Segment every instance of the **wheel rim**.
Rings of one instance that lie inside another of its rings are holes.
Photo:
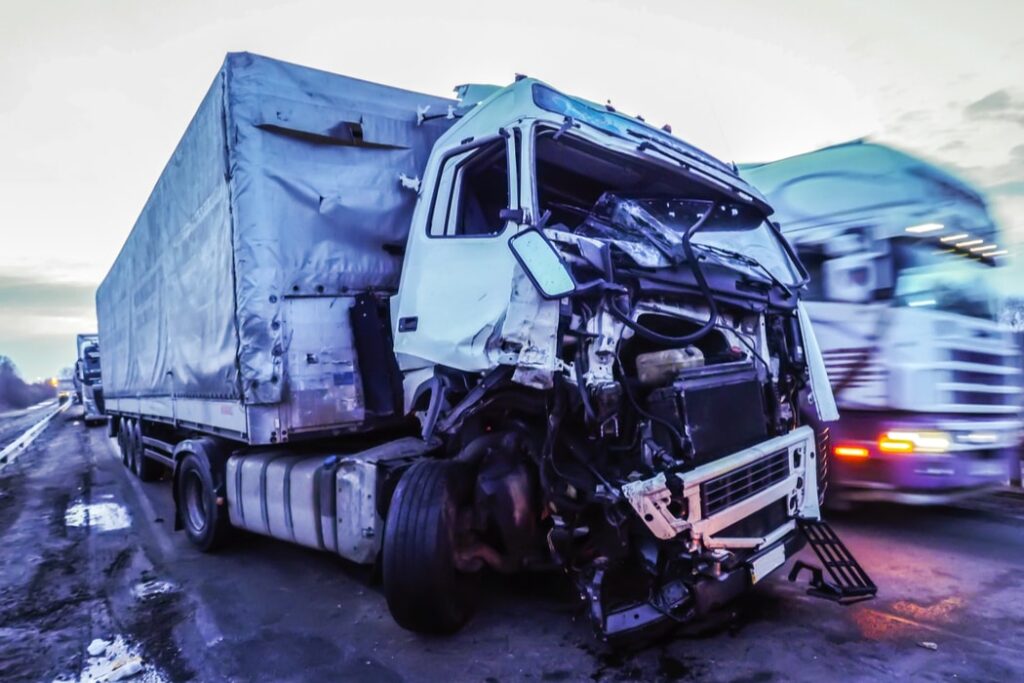
[[[205,529],[207,522],[207,516],[203,484],[198,472],[191,470],[186,473],[183,490],[186,515],[189,526],[195,533],[200,533]]]

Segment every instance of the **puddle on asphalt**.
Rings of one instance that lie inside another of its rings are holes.
[[[957,611],[964,606],[964,600],[957,596],[951,596],[930,604],[921,604],[906,600],[902,600],[893,604],[892,609],[900,615],[920,621],[931,622],[954,622],[958,620]]]
[[[138,648],[132,645],[118,634],[112,639],[96,639],[90,644],[84,668],[77,676],[56,678],[53,683],[96,683],[129,680],[133,683],[167,683],[167,678],[156,668],[143,660],[139,653]]]
[[[108,494],[100,497],[100,501],[88,504],[81,501],[76,501],[65,510],[65,525],[72,527],[87,527],[100,531],[112,531],[128,528],[131,524],[131,517],[126,508],[120,504],[112,501],[112,495]]]

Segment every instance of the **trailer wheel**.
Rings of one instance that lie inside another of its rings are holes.
[[[161,477],[161,469],[160,464],[145,456],[145,445],[143,440],[142,425],[141,420],[136,423],[133,433],[135,438],[134,461],[134,472],[142,482],[150,482],[155,481]]]
[[[126,419],[122,417],[118,418],[118,430],[117,439],[120,451],[122,462],[126,468],[130,467],[130,462],[128,441],[127,437],[128,431],[128,424]]]
[[[178,513],[189,540],[203,552],[211,552],[225,543],[230,530],[230,525],[226,508],[218,505],[212,474],[201,459],[190,453],[185,456],[180,465],[176,481]]]
[[[460,507],[468,503],[472,495],[472,477],[465,464],[424,459],[410,467],[400,479],[390,504],[383,537],[383,587],[391,615],[401,627],[421,633],[450,633],[459,629],[475,612],[478,595],[479,573],[463,573],[455,567],[455,548]]]
[[[136,420],[128,418],[125,423],[125,444],[126,448],[125,452],[127,457],[127,465],[129,470],[134,474],[136,466],[135,463],[137,457],[136,448],[136,440],[135,438]]]

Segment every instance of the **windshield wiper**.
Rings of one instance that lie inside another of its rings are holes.
[[[737,252],[721,247],[709,245],[701,243],[693,243],[693,247],[728,258],[735,260],[759,271],[768,277],[771,282],[782,290],[788,298],[792,296],[792,290],[759,261],[751,256]]]

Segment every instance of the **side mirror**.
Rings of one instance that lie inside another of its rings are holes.
[[[575,291],[576,285],[571,273],[556,250],[539,230],[530,229],[513,236],[508,243],[511,251],[530,279],[545,299],[556,299],[561,298]]]

